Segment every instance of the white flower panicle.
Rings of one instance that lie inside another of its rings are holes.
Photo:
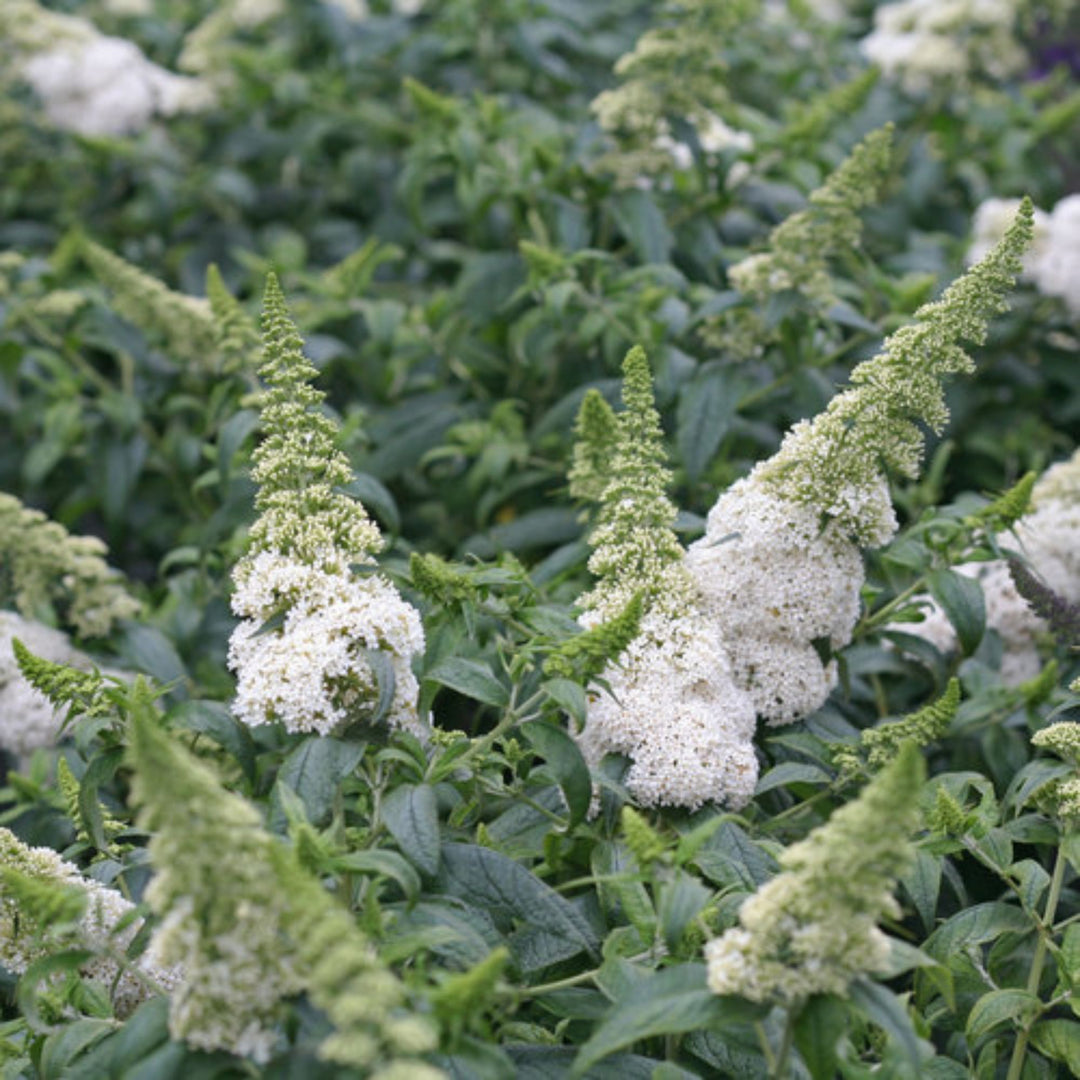
[[[228,662],[237,675],[236,716],[252,726],[279,720],[291,731],[327,734],[357,719],[370,718],[385,695],[384,680],[391,674],[394,688],[384,718],[391,726],[421,729],[416,704],[419,687],[410,667],[413,657],[423,652],[424,638],[419,615],[386,579],[375,573],[357,574],[352,564],[369,564],[383,540],[360,503],[336,489],[351,479],[350,463],[335,445],[336,424],[317,409],[324,396],[309,384],[316,372],[302,355],[302,344],[274,277],[267,282],[264,328],[265,362],[259,371],[270,386],[262,400],[262,419],[266,437],[255,453],[254,478],[261,486],[255,503],[262,513],[251,530],[251,549],[234,569],[233,611],[244,620],[232,634]]]
[[[752,475],[724,493],[709,514],[705,536],[691,546],[685,562],[699,589],[703,610],[722,636],[737,684],[750,696],[758,715],[774,724],[790,723],[816,710],[824,701],[836,681],[835,664],[822,664],[815,642],[838,648],[847,643],[859,613],[860,590],[864,575],[860,550],[834,522],[822,529],[820,512],[813,507],[778,498]]]
[[[1033,244],[1025,258],[1023,279],[1032,283],[1044,295],[1061,299],[1072,316],[1080,316],[1080,194],[1073,194],[1060,200],[1049,214],[1036,208],[1034,220],[1035,231]],[[967,263],[977,261],[999,240],[1020,200],[991,198],[985,201],[976,209],[972,224],[972,241],[966,256]]]
[[[1003,295],[1020,268],[1020,256],[1031,233],[1031,205],[1026,203],[997,247],[936,301],[915,313],[918,321],[892,334],[878,356],[859,365],[852,374],[851,387],[834,397],[825,411],[812,420],[799,422],[786,435],[778,452],[722,496],[708,516],[706,536],[692,545],[686,561],[709,615],[720,627],[738,684],[753,696],[760,715],[771,723],[789,723],[823,705],[834,680],[833,668],[818,657],[822,646],[837,648],[848,642],[859,612],[859,593],[864,575],[859,547],[882,545],[897,527],[885,470],[890,467],[908,476],[916,476],[924,447],[919,422],[939,430],[948,417],[941,384],[947,375],[971,370],[972,362],[957,343],[958,339],[983,340],[989,317],[1003,306]]]
[[[377,701],[381,689],[367,650],[386,653],[394,676],[393,696],[384,720],[391,726],[422,730],[415,710],[419,687],[409,659],[423,651],[424,638],[419,616],[390,583],[377,576],[358,578],[345,571],[329,573],[273,552],[259,552],[252,561],[251,571],[232,597],[234,612],[248,616],[231,637],[228,665],[239,675],[233,711],[240,720],[253,726],[280,719],[290,731],[328,734],[349,722],[352,707]],[[291,597],[280,632],[258,632],[286,597]]]
[[[169,116],[182,112],[204,110],[213,104],[213,94],[203,82],[174,74],[151,62],[132,41],[100,34],[90,21],[54,13],[30,0],[5,0],[0,18],[0,43],[12,47],[17,57],[16,70],[42,100],[47,117],[59,127],[90,136],[124,136],[141,132],[156,115]]]
[[[739,995],[754,1001],[795,1007],[814,994],[845,994],[851,981],[859,975],[886,969],[890,953],[888,940],[876,925],[882,916],[897,917],[901,913],[891,891],[913,855],[909,837],[919,822],[918,796],[925,770],[918,749],[909,742],[854,800],[835,811],[828,822],[785,851],[780,859],[782,871],[744,902],[739,912],[739,924],[705,945],[708,985],[714,993]]]
[[[26,846],[7,828],[0,828],[0,870],[10,870],[43,884],[65,887],[84,893],[85,905],[76,927],[54,930],[41,926],[26,910],[22,910],[0,880],[0,965],[17,975],[25,972],[31,964],[55,951],[72,947],[84,948],[97,954],[82,967],[81,973],[109,991],[117,1017],[126,1017],[148,998],[171,990],[181,977],[178,967],[158,964],[148,953],[122,967],[117,957],[123,955],[141,928],[143,920],[130,918],[135,906],[116,891],[82,875],[75,865],[66,861],[50,848]]]
[[[1027,61],[1026,53],[1016,36],[1016,21],[1023,4],[1018,0],[901,0],[876,7],[874,29],[861,43],[862,53],[911,94],[921,95],[940,85],[962,85],[979,76],[1002,79],[1021,71]]]
[[[1032,510],[1014,527],[1019,549],[1041,581],[1066,603],[1080,603],[1080,450],[1071,459],[1054,465],[1043,474],[1032,491]],[[1038,643],[1047,631],[1046,622],[1037,615],[1018,592],[1005,559],[959,565],[953,569],[980,582],[984,594],[987,628],[997,632],[1002,644],[1001,677],[1005,685],[1016,686],[1037,676],[1043,666]],[[956,633],[941,607],[929,596],[918,598],[927,611],[922,622],[894,624],[889,628],[922,637],[947,654],[957,647]]]
[[[610,479],[602,493],[597,526],[589,538],[594,550],[588,566],[600,580],[581,600],[583,626],[590,627],[618,616],[636,595],[644,598],[644,613],[637,637],[603,675],[611,690],[591,692],[586,725],[578,740],[587,759],[595,765],[607,752],[625,754],[633,763],[625,781],[629,790],[642,805],[676,805],[696,808],[708,800],[741,806],[750,799],[757,779],[757,761],[751,744],[755,710],[717,657],[723,655],[723,642],[698,610],[695,586],[683,564],[683,550],[671,528],[677,512],[665,492],[670,477],[665,465],[659,417],[654,409],[650,370],[643,349],[634,348],[624,362],[623,412],[618,415],[616,440],[610,464]]]

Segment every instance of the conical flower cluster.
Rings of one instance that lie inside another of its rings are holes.
[[[578,741],[592,763],[611,752],[627,755],[633,763],[624,783],[642,804],[696,807],[709,800],[740,806],[750,799],[757,777],[757,762],[751,743],[755,715],[750,701],[733,682],[726,663],[716,664],[724,649],[716,630],[698,611],[695,586],[683,565],[683,550],[673,530],[676,510],[665,492],[670,479],[665,463],[659,418],[654,407],[650,370],[643,350],[635,348],[624,361],[623,411],[618,416],[607,481],[602,493],[589,566],[599,581],[581,600],[583,626],[592,627],[618,618],[630,604],[640,602],[643,609],[636,637],[602,676],[608,688],[591,693],[586,726]]]
[[[386,579],[375,573],[356,574],[354,564],[371,564],[383,540],[359,503],[338,489],[352,480],[348,460],[335,446],[336,424],[318,409],[324,395],[310,384],[317,372],[302,355],[302,343],[272,274],[266,288],[263,341],[265,357],[260,373],[269,385],[261,406],[265,438],[256,451],[253,477],[261,486],[255,503],[261,514],[251,531],[251,548],[234,570],[233,611],[244,620],[233,633],[228,660],[238,679],[234,713],[248,725],[280,720],[290,731],[326,734],[355,719],[373,719],[380,698],[391,698],[385,719],[392,726],[419,727],[416,705],[418,687],[410,662],[425,646],[419,615]],[[384,685],[392,678],[392,694]]]
[[[876,924],[883,916],[898,917],[900,913],[891,891],[913,855],[909,837],[919,823],[918,795],[926,771],[917,747],[906,743],[896,758],[870,782],[857,799],[836,810],[828,822],[785,851],[779,860],[783,871],[743,903],[739,913],[739,924],[705,946],[709,988],[718,994],[731,994],[790,1007],[815,994],[843,994],[855,976],[886,969],[890,953],[888,941]]]
[[[182,965],[183,980],[171,995],[170,1030],[174,1037],[206,1050],[223,1049],[265,1063],[283,1038],[278,1024],[285,998],[306,990],[337,1028],[321,1049],[322,1056],[377,1077],[405,1067],[424,1080],[443,1075],[416,1058],[434,1047],[434,1033],[425,1022],[404,1012],[405,991],[398,979],[380,962],[350,916],[300,866],[293,851],[264,829],[255,807],[224,789],[208,769],[167,736],[149,703],[135,699],[128,754],[135,773],[132,798],[141,808],[140,823],[154,834],[149,849],[155,873],[145,897],[162,920],[148,952],[161,963]]]
[[[856,367],[849,388],[836,396],[821,415],[792,427],[777,453],[724,493],[709,513],[706,535],[693,545],[686,560],[709,616],[718,627],[739,685],[752,696],[759,715],[773,723],[788,723],[808,714],[823,704],[835,680],[834,665],[819,654],[848,643],[857,618],[863,571],[860,547],[883,545],[897,529],[887,478],[889,468],[911,478],[918,474],[923,448],[921,424],[940,431],[948,418],[942,387],[947,376],[971,371],[974,365],[957,341],[984,341],[989,318],[1004,307],[1004,295],[1020,271],[1022,254],[1031,235],[1031,206],[1026,202],[997,248],[946,291],[941,299],[918,310],[915,321],[892,335],[878,356]]]

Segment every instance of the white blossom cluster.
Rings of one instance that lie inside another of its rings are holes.
[[[116,928],[134,912],[134,905],[118,892],[82,875],[76,866],[64,860],[49,847],[28,847],[6,828],[0,828],[0,866],[44,883],[77,888],[85,892],[86,906],[74,933],[77,945],[98,954],[83,966],[81,973],[109,990],[117,1016],[126,1017],[144,1001],[155,994],[169,992],[181,979],[180,969],[174,965],[158,963],[148,952],[122,969],[116,957],[123,955],[142,926],[142,919],[132,919],[121,929]],[[0,883],[0,965],[16,974],[22,974],[30,965],[50,952],[49,933],[19,908]],[[71,941],[63,941],[59,947],[70,947]]]
[[[370,708],[380,697],[380,685],[365,651],[378,649],[388,657],[394,679],[393,697],[385,719],[389,726],[420,729],[416,706],[419,687],[410,665],[412,657],[423,651],[424,638],[419,616],[388,581],[376,574],[356,577],[345,567],[335,567],[332,551],[312,565],[271,550],[262,550],[247,559],[232,600],[233,611],[245,619],[235,630],[230,642],[229,665],[237,674],[237,692],[233,708],[237,718],[253,726],[280,719],[290,731],[328,734],[358,715],[358,708]],[[281,611],[285,618],[279,632],[259,633],[261,627]]]
[[[90,21],[49,11],[31,0],[5,0],[3,13],[0,17],[0,43],[13,47],[17,57],[16,72],[39,96],[49,119],[60,128],[92,136],[122,136],[134,134],[146,128],[155,115],[170,116],[181,112],[206,110],[214,101],[210,88],[198,80],[177,75],[151,62],[133,41],[101,34]]]
[[[59,631],[11,612],[1,611],[0,616],[0,748],[17,755],[27,755],[36,749],[53,745],[57,739],[63,718],[63,710],[56,710],[46,697],[28,683],[20,672],[12,650],[12,640],[17,637],[34,654],[47,660],[89,670],[91,666],[89,659],[71,645],[68,636]]]
[[[907,742],[895,759],[866,786],[857,798],[835,811],[829,820],[780,855],[781,872],[741,905],[738,925],[706,944],[707,978],[711,991],[792,1007],[819,993],[844,994],[853,977],[886,968],[891,950],[886,937],[876,925],[882,916],[897,918],[901,912],[891,892],[912,857],[910,834],[919,822],[918,796],[926,772],[917,746]]]
[[[924,94],[936,85],[959,83],[979,74],[1000,80],[1022,70],[1027,57],[1015,34],[1015,23],[1021,5],[1019,0],[900,0],[876,8],[874,29],[861,43],[862,53],[911,94]]]
[[[1080,193],[1061,199],[1050,213],[1035,209],[1035,239],[1025,259],[1023,278],[1034,284],[1044,295],[1061,298],[1072,315],[1080,317]],[[976,262],[998,241],[1013,217],[1020,200],[992,198],[984,201],[976,210],[972,225],[972,241],[965,258],[968,264]]]
[[[1032,490],[1033,509],[1014,528],[1020,551],[1036,574],[1056,594],[1068,603],[1080,603],[1080,450],[1069,460],[1049,468]],[[980,581],[984,595],[987,627],[996,631],[1002,643],[1001,678],[1005,684],[1015,686],[1037,676],[1042,666],[1038,644],[1046,629],[1045,622],[1035,614],[1017,591],[1005,560],[957,565],[957,572]],[[946,653],[956,649],[956,634],[945,613],[931,597],[922,597],[927,612],[923,622],[895,624],[890,628],[919,636]]]
[[[691,608],[676,616],[664,610],[652,610],[642,621],[638,635],[603,675],[610,689],[590,693],[587,727],[577,740],[587,761],[594,765],[607,753],[626,754],[633,762],[623,782],[641,806],[672,805],[696,809],[709,800],[738,808],[750,801],[758,778],[758,765],[752,742],[755,723],[754,705],[732,680],[717,630]]]
[[[725,491],[709,514],[705,536],[691,546],[685,561],[700,594],[703,611],[718,629],[737,684],[749,695],[758,714],[772,724],[787,724],[811,713],[823,704],[836,681],[835,664],[823,664],[814,642],[837,648],[848,642],[859,613],[859,591],[865,575],[860,550],[833,521],[823,529],[819,509],[779,497],[753,474]]]

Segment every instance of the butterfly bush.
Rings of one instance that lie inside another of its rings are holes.
[[[31,0],[5,0],[0,13],[0,48],[14,53],[16,73],[31,86],[44,105],[46,116],[59,127],[86,135],[123,136],[135,134],[147,127],[155,115],[170,116],[182,112],[204,110],[213,104],[214,97],[208,86],[198,80],[174,74],[149,61],[137,45],[125,39],[103,35],[87,19],[55,13]]]
[[[917,801],[924,777],[924,763],[915,745],[906,744],[892,763],[885,767],[854,800],[835,811],[829,821],[783,852],[779,859],[782,871],[740,906],[739,924],[705,945],[708,986],[716,994],[737,994],[754,1001],[795,1007],[814,994],[844,994],[852,980],[862,974],[886,970],[890,954],[889,941],[876,925],[882,917],[899,918],[901,911],[891,892],[914,855],[909,839],[921,817]]]
[[[1032,489],[1032,510],[1014,528],[1020,552],[1038,578],[1065,603],[1080,603],[1080,450],[1072,458],[1048,468]],[[979,582],[984,595],[987,627],[996,631],[1002,641],[1001,680],[1013,687],[1037,676],[1042,666],[1039,644],[1048,627],[1019,593],[1006,559],[957,565],[956,571]],[[945,654],[957,647],[956,633],[941,607],[931,597],[919,597],[927,612],[922,622],[897,624],[896,628],[929,641]]]
[[[1021,267],[1021,256],[1031,235],[1031,207],[1025,203],[997,247],[934,302],[920,308],[914,322],[890,336],[879,355],[856,367],[849,388],[833,398],[824,413],[798,423],[787,433],[778,452],[722,494],[708,516],[705,536],[691,547],[685,562],[698,587],[706,613],[721,633],[738,684],[750,695],[760,716],[773,724],[789,723],[821,707],[836,679],[834,664],[820,656],[823,647],[835,649],[849,642],[859,611],[859,593],[864,577],[860,548],[882,546],[897,528],[886,473],[890,468],[910,478],[918,474],[923,448],[922,424],[939,431],[948,418],[941,385],[949,375],[970,372],[974,365],[957,340],[984,341],[989,318],[1004,307],[1003,296]]]
[[[151,996],[172,990],[182,977],[179,968],[144,953],[137,961],[121,964],[121,958],[143,925],[143,920],[135,916],[135,906],[115,890],[84,876],[75,865],[65,860],[50,848],[27,846],[6,828],[0,828],[0,964],[9,971],[21,975],[36,961],[64,946],[85,949],[96,954],[81,967],[81,974],[108,989],[117,1016],[125,1017]],[[18,884],[5,877],[11,873],[63,896],[65,892],[79,914],[71,923],[51,927],[35,917],[27,904],[17,901]]]
[[[716,664],[724,649],[716,630],[698,610],[695,585],[684,567],[682,549],[672,529],[677,510],[665,493],[670,477],[665,465],[659,418],[654,408],[650,372],[643,349],[635,348],[624,362],[623,412],[617,416],[610,462],[597,464],[597,454],[578,453],[575,480],[579,492],[605,463],[610,477],[601,494],[597,523],[588,540],[594,549],[588,565],[599,581],[580,601],[582,626],[589,628],[617,618],[636,597],[644,598],[638,634],[603,674],[604,687],[590,692],[586,725],[578,740],[586,759],[595,764],[606,752],[624,754],[633,761],[624,783],[640,804],[697,807],[709,800],[741,807],[751,798],[757,777],[757,762],[751,742],[755,717],[750,701],[735,684],[725,664]],[[584,405],[579,427],[610,431],[604,411],[593,401]]]
[[[353,478],[347,458],[335,447],[336,424],[317,409],[324,396],[308,383],[317,373],[303,356],[301,342],[275,278],[268,279],[263,328],[265,359],[259,372],[269,385],[262,402],[262,422],[266,437],[255,452],[254,478],[261,486],[255,503],[261,514],[251,530],[250,550],[235,568],[232,608],[242,620],[230,640],[229,663],[238,678],[234,714],[249,726],[280,720],[289,731],[326,734],[374,713],[389,679],[393,685],[385,717],[388,725],[421,730],[416,701],[419,687],[411,668],[412,658],[424,650],[424,636],[418,613],[375,568],[372,555],[382,546],[382,538],[360,503],[337,489]]]

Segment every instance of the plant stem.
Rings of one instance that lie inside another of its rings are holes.
[[[1026,988],[1029,994],[1037,995],[1057,907],[1063,883],[1066,861],[1063,847],[1059,845],[1043,918],[1038,928],[1039,934]],[[1037,1017],[1032,1017],[1019,1032],[1014,1048],[1006,1080],[1020,1080],[1031,1029]]]
[[[787,1074],[787,1064],[794,1038],[795,1016],[791,1010],[786,1010],[785,1023],[781,1044],[770,1070],[770,1077],[776,1080],[782,1080]]]

